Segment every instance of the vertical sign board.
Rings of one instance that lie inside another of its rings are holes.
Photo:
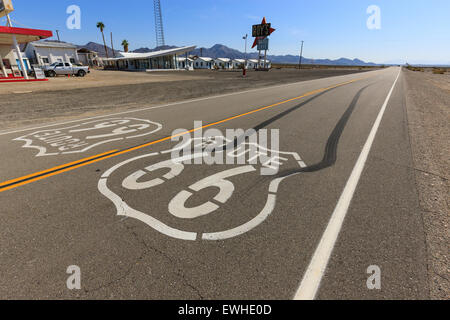
[[[14,11],[13,4],[12,5],[12,0],[0,0],[0,17],[2,17],[8,14],[13,11]]]
[[[267,38],[263,39],[262,39],[258,41],[257,50],[261,51],[265,51],[269,50],[269,39]]]
[[[258,56],[258,70],[260,66],[261,58],[261,51],[264,51],[264,65],[263,70],[268,72],[267,65],[267,52],[269,48],[269,44],[268,37],[276,30],[272,28],[271,23],[267,23],[265,16],[260,25],[253,25],[252,30],[252,35],[255,39],[254,43],[252,48],[258,46],[259,55]]]

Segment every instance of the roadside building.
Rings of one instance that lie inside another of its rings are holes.
[[[233,59],[232,61],[232,65],[233,69],[242,69],[244,66],[246,62],[246,60],[244,59]]]
[[[182,57],[177,57],[178,65],[178,69],[183,69],[191,71],[194,70],[194,65],[193,67],[194,60],[190,58]]]
[[[185,47],[157,51],[146,53],[120,52],[117,53],[118,57],[106,59],[101,59],[106,69],[111,69],[131,71],[164,70],[176,70],[180,69],[180,64],[178,60],[185,56],[189,52],[194,50],[196,46],[191,46]]]
[[[194,69],[214,69],[214,60],[213,58],[205,57],[197,57],[194,62]]]
[[[216,59],[215,60],[215,65],[220,69],[231,69],[232,67],[232,63],[231,59],[227,58],[218,58]]]
[[[77,50],[77,52],[78,58],[80,63],[86,66],[95,67],[99,67],[103,66],[101,59],[99,57],[97,52],[90,50],[86,48],[81,48]]]
[[[45,39],[53,36],[52,31],[23,28],[8,27],[0,26],[0,77],[21,77],[21,72],[20,61],[17,53],[13,48],[14,42],[13,38],[16,38],[18,45],[23,45],[36,40]],[[30,69],[30,64],[22,54],[23,61],[26,69]]]
[[[56,41],[39,41],[37,42],[32,42],[27,44],[25,48],[25,54],[28,58],[32,64],[42,66],[52,64],[56,62],[77,64],[80,63],[77,52],[77,47],[74,45],[69,43]]]
[[[249,59],[248,62],[248,68],[251,69],[263,68],[264,66],[264,61],[265,60],[261,59],[259,67],[258,64],[258,59]],[[270,60],[267,60],[266,63],[267,68],[271,68],[272,67],[271,62]]]

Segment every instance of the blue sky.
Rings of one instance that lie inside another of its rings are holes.
[[[431,63],[450,64],[450,0],[316,0],[312,1],[294,0],[161,0],[164,20],[166,43],[172,45],[194,45],[206,47],[219,43],[244,51],[244,42],[241,37],[246,33],[251,34],[251,25],[259,23],[264,15],[277,31],[272,35],[270,54],[299,54],[301,40],[305,41],[304,56],[315,59],[324,58],[358,58],[379,63],[402,63],[406,61],[413,63]],[[155,46],[155,38],[153,8],[153,0],[130,0],[126,1],[110,0],[12,0],[16,9],[11,15],[17,26],[25,26],[53,30],[59,29],[62,40],[79,44],[83,44],[92,41],[102,43],[101,36],[95,26],[97,21],[104,21],[109,42],[109,31],[114,33],[115,47],[119,49],[122,39],[128,39],[131,49]],[[72,4],[80,6],[82,15],[80,30],[67,30],[66,25],[67,16],[66,8]],[[369,30],[365,24],[369,16],[366,12],[369,5],[378,5],[381,10],[381,30]]]

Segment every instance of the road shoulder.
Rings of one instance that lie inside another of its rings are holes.
[[[449,107],[450,95],[450,75],[436,75],[429,73],[416,72],[404,70],[407,115],[415,173],[416,182],[419,195],[420,206],[423,217],[428,254],[428,269],[430,285],[430,298],[435,299],[450,299],[449,267],[450,263],[448,253],[450,245],[448,228],[450,213],[448,204],[450,191],[449,177],[450,167],[450,148],[449,144],[450,138],[450,111]]]

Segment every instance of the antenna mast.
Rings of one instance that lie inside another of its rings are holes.
[[[161,5],[160,0],[154,0],[154,8],[155,20],[156,40],[156,45],[157,47],[164,46],[165,44],[164,32],[162,14]]]

